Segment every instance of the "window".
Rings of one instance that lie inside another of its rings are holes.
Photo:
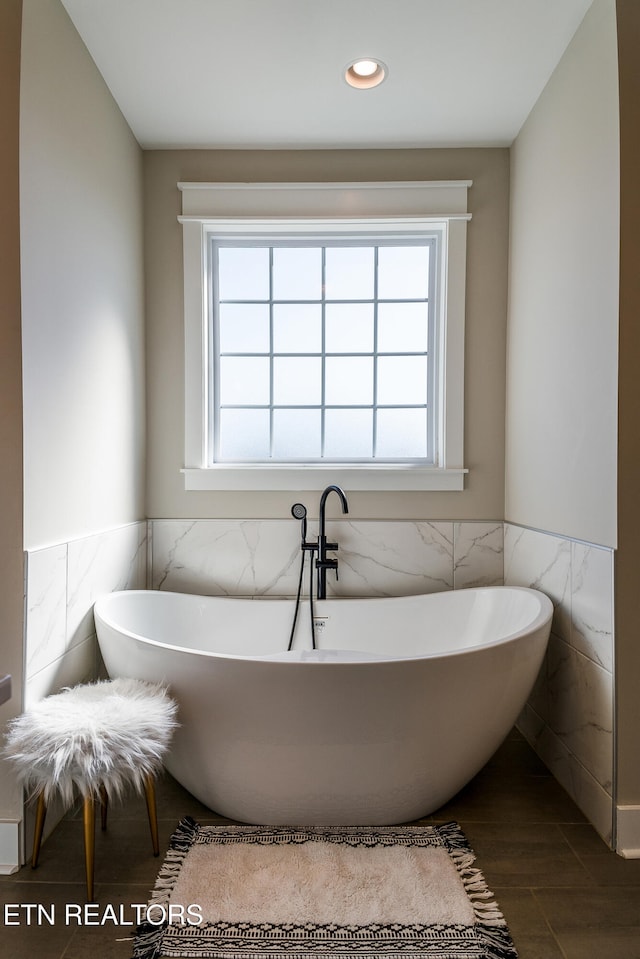
[[[209,249],[211,285],[210,327],[212,350],[209,422],[213,430],[209,443],[210,463],[287,462],[292,463],[399,462],[434,463],[436,447],[435,293],[439,240],[437,232],[416,239],[330,238],[322,242],[212,236]]]
[[[321,488],[330,476],[352,489],[462,489],[462,412],[466,191],[464,183],[465,212],[446,216],[292,217],[251,217],[183,213],[185,257],[186,407],[186,488],[283,489]],[[256,185],[188,185],[199,191],[242,191]],[[288,186],[293,194],[303,188],[344,192],[347,185],[305,185]],[[265,194],[287,188],[280,185],[260,185]],[[349,185],[349,189],[383,188],[370,185]],[[249,205],[261,206],[254,193]]]

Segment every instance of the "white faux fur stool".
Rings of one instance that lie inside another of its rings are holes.
[[[19,778],[31,795],[38,797],[32,867],[37,866],[47,805],[53,795],[59,793],[67,805],[71,804],[76,789],[84,798],[84,830],[87,895],[91,902],[93,895],[95,801],[100,799],[102,807],[102,829],[106,828],[107,803],[110,799],[120,796],[129,783],[146,797],[154,855],[159,855],[159,848],[154,779],[161,766],[176,723],[177,705],[162,686],[131,679],[121,678],[68,688],[39,702],[9,724],[5,752],[18,769]]]

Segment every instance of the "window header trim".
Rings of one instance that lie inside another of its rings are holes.
[[[467,197],[472,180],[457,181],[410,181],[346,183],[318,182],[284,183],[178,183],[182,201],[181,216],[203,220],[212,217],[300,218],[307,217],[363,217],[426,216],[447,217],[468,214]]]
[[[200,215],[178,216],[178,222],[184,225],[191,223],[200,224],[205,232],[223,237],[246,236],[265,237],[277,235],[278,240],[286,239],[288,232],[293,239],[308,235],[310,239],[322,240],[333,237],[348,237],[351,233],[354,238],[368,237],[382,237],[386,240],[394,238],[393,230],[397,229],[397,238],[402,239],[413,234],[417,237],[431,230],[441,229],[445,223],[452,221],[471,221],[471,214],[442,214],[429,216],[400,216],[355,218],[347,217],[317,217],[277,218],[277,225],[274,217],[255,218],[251,217],[219,217]]]

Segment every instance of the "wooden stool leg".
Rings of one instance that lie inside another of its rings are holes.
[[[159,841],[157,815],[154,777],[150,775],[145,779],[145,795],[151,833],[153,852],[156,857],[159,855]]]
[[[104,786],[105,785],[100,785],[101,811],[101,827],[102,831],[106,831],[107,825],[108,801],[108,795]]]
[[[38,797],[36,812],[34,839],[33,849],[32,864],[33,870],[37,867],[40,850],[43,831],[46,814],[46,805],[44,796],[44,792],[41,792]]]
[[[84,828],[85,864],[87,893],[87,901],[93,902],[94,870],[95,830],[95,809],[93,795],[87,795],[84,800],[84,808],[83,812]]]

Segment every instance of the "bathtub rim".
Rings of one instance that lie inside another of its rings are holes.
[[[527,625],[505,637],[476,645],[419,655],[378,656],[372,652],[371,658],[326,660],[303,659],[301,654],[311,652],[307,650],[291,650],[292,656],[288,658],[281,658],[287,651],[262,655],[216,652],[162,642],[125,628],[103,612],[103,608],[113,602],[113,598],[123,595],[143,595],[156,594],[166,596],[192,597],[194,601],[215,599],[240,603],[271,602],[288,602],[295,605],[295,597],[268,596],[255,598],[239,596],[222,596],[149,589],[117,590],[103,595],[96,600],[93,607],[99,643],[98,618],[111,629],[126,637],[156,648],[209,659],[221,659],[241,662],[250,661],[281,666],[311,665],[315,668],[323,667],[328,668],[337,667],[416,662],[459,656],[513,643],[551,624],[554,608],[552,601],[544,592],[535,588],[520,586],[482,586],[428,593],[386,597],[336,597],[321,601],[321,605],[335,602],[344,603],[377,602],[394,603],[422,597],[426,598],[436,595],[452,595],[463,592],[482,593],[500,591],[534,594],[541,605],[536,615]],[[339,650],[346,654],[354,651]]]

